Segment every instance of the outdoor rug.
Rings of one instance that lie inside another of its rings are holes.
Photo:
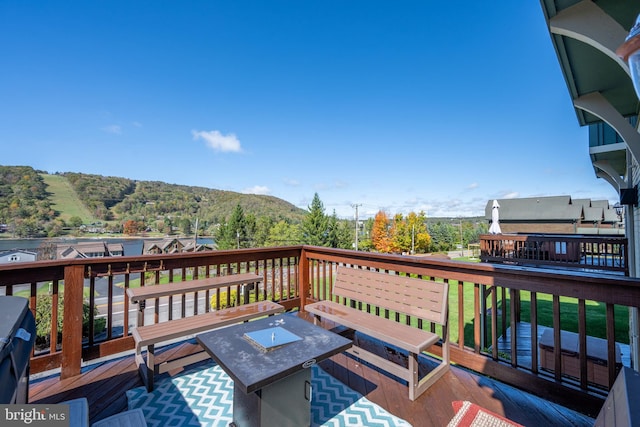
[[[206,365],[191,369],[176,377],[162,377],[155,382],[154,392],[147,393],[145,387],[134,388],[126,392],[129,409],[142,408],[148,426],[205,426],[226,427],[232,422],[234,382],[217,364],[211,362]],[[327,373],[317,366],[312,366],[312,381],[311,426],[378,426],[411,427],[409,423],[395,416],[368,400]]]

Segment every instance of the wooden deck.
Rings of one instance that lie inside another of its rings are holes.
[[[454,414],[451,403],[456,400],[468,400],[526,426],[546,425],[551,426],[593,426],[593,419],[514,388],[455,366],[415,401],[409,401],[406,386],[387,375],[344,354],[340,354],[319,364],[330,374],[390,412],[406,420],[416,427],[427,426],[446,426]],[[91,423],[127,409],[125,391],[143,384],[138,374],[132,354],[84,368],[82,375],[61,381],[58,375],[32,380],[30,386],[30,403],[54,403],[85,396],[89,402]],[[159,360],[193,352],[199,347],[192,340],[171,346],[157,356]],[[356,336],[360,345],[373,349],[389,358],[402,362],[402,355],[377,342]],[[427,361],[421,365],[421,370],[429,370],[431,364]]]

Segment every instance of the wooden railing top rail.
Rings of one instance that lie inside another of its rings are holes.
[[[620,275],[582,271],[555,270],[533,267],[497,264],[479,263],[422,257],[371,253],[346,250],[304,246],[304,252],[307,257],[338,263],[364,265],[375,268],[398,271],[411,274],[490,285],[502,286],[514,289],[553,294],[628,306],[640,307],[640,278],[632,278]]]
[[[609,236],[605,235],[585,235],[555,234],[540,234],[536,233],[508,234],[484,234],[480,236],[480,240],[494,240],[498,241],[502,240],[525,241],[529,240],[552,241],[572,241],[599,242],[622,243],[627,241],[627,237],[613,235]]]
[[[115,257],[71,259],[0,264],[0,286],[13,285],[42,281],[59,280],[64,280],[64,266],[82,265],[87,267],[86,275],[93,277],[162,270],[197,267],[209,264],[232,264],[277,257],[296,257],[300,255],[301,245],[292,247],[248,249],[171,254],[161,254]]]

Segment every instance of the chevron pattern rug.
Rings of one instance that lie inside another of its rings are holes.
[[[126,392],[129,409],[142,408],[148,426],[198,426],[227,427],[232,420],[234,383],[218,365],[212,362],[207,365],[192,369],[177,377],[166,377],[156,381],[154,392],[148,393],[144,387],[135,388]],[[311,408],[312,426],[340,427],[345,426],[376,426],[411,427],[409,423],[391,414],[334,378],[317,366],[313,366],[312,377],[313,390]]]

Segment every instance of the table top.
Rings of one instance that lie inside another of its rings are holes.
[[[198,342],[234,381],[234,385],[247,393],[257,391],[265,386],[295,373],[331,356],[342,352],[351,347],[352,341],[294,315],[281,314],[218,329],[197,335]],[[281,328],[301,338],[266,351],[245,337],[245,333],[263,330],[270,328]]]

